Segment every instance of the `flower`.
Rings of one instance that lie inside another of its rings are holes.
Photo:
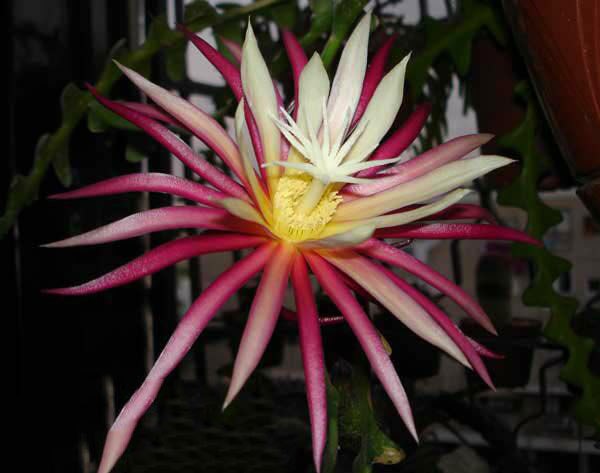
[[[235,142],[212,117],[121,64],[121,70],[156,106],[111,101],[89,87],[101,104],[145,131],[206,181],[206,185],[160,173],[125,175],[51,197],[67,199],[140,191],[165,192],[199,203],[143,211],[86,233],[47,245],[53,247],[100,244],[167,229],[200,228],[207,231],[161,245],[120,268],[89,282],[69,288],[49,289],[49,293],[68,295],[89,294],[131,282],[184,259],[208,253],[245,249],[255,250],[222,273],[189,307],[146,379],[121,412],[108,433],[99,472],[108,473],[125,450],[138,421],[152,403],[165,377],[176,367],[222,304],[256,274],[262,273],[239,348],[224,406],[232,401],[256,367],[274,331],[289,279],[295,296],[296,311],[283,310],[298,323],[310,415],[315,466],[319,471],[327,432],[327,410],[320,322],[309,277],[309,269],[352,329],[378,377],[411,434],[418,438],[407,397],[378,333],[352,292],[370,296],[417,334],[478,373],[489,386],[493,385],[480,357],[495,355],[465,336],[436,305],[381,263],[407,270],[447,295],[490,332],[495,329],[479,305],[457,286],[403,250],[384,241],[388,238],[413,239],[492,238],[537,243],[525,234],[495,225],[492,218],[480,207],[458,203],[469,191],[463,188],[468,182],[510,162],[507,158],[494,156],[460,159],[490,139],[490,134],[459,137],[403,163],[401,154],[417,136],[428,115],[428,106],[419,106],[405,124],[385,140],[401,105],[408,56],[384,75],[385,63],[394,39],[388,39],[366,68],[371,15],[365,14],[347,41],[332,84],[318,54],[308,60],[292,33],[283,31],[283,40],[295,76],[294,110],[288,114],[259,49],[250,25],[241,52],[230,45],[240,60],[239,69],[197,36],[182,28],[186,35],[223,75],[239,102],[235,116]],[[184,127],[214,150],[234,176],[223,173],[196,154],[163,123]],[[487,224],[447,222],[472,219],[487,220]]]

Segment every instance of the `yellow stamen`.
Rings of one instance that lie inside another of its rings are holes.
[[[308,174],[298,174],[291,176],[282,176],[279,180],[277,190],[274,196],[273,203],[274,220],[271,231],[281,239],[291,242],[298,242],[318,238],[327,224],[332,218],[342,199],[337,192],[325,188],[323,184],[321,189],[315,189],[320,186],[312,186],[313,179]],[[301,204],[306,196],[307,200],[317,201],[305,212],[300,211]]]

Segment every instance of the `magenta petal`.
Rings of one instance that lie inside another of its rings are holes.
[[[152,249],[143,255],[124,265],[104,275],[86,283],[73,287],[43,290],[44,293],[62,295],[81,295],[90,294],[127,284],[172,265],[180,261],[205,254],[236,250],[255,247],[265,242],[265,238],[240,234],[227,233],[229,234],[207,234],[184,237],[164,244]]]
[[[372,238],[360,246],[358,249],[365,254],[374,258],[402,269],[420,278],[441,292],[445,294],[455,302],[470,316],[486,329],[492,333],[497,334],[496,330],[485,312],[478,303],[461,288],[422,262],[416,258],[403,251],[376,239]]]
[[[494,352],[490,350],[486,347],[477,342],[471,338],[467,336],[466,338],[480,356],[487,358],[496,359],[504,359],[505,356]]]
[[[261,165],[265,164],[265,160],[262,142],[259,129],[251,109],[247,100],[244,100],[244,109],[245,119],[248,130],[258,166],[259,168],[259,173],[261,177],[261,183],[265,192],[267,187],[263,184],[267,182],[267,176],[266,169]]]
[[[201,158],[182,140],[163,125],[121,104],[106,98],[99,94],[97,90],[89,85],[89,89],[99,102],[112,111],[140,128],[157,141],[192,170],[217,188],[234,197],[246,200],[250,200],[245,190],[231,178]],[[221,150],[220,146],[209,137],[197,132],[197,136],[216,152],[232,169],[236,169],[235,164],[231,163],[226,154]],[[243,182],[243,176],[238,176]]]
[[[308,404],[311,423],[313,455],[314,464],[318,473],[322,462],[323,451],[326,443],[327,435],[327,405],[325,375],[325,365],[322,342],[316,306],[304,257],[300,256],[295,259],[291,275],[296,306],[298,313],[298,321],[300,340],[300,345],[304,370]]]
[[[344,191],[348,193],[360,196],[367,196],[375,194],[410,181],[426,174],[444,165],[456,160],[460,159],[483,144],[489,141],[494,136],[488,134],[465,135],[454,139],[440,145],[404,163],[395,166],[383,172],[390,175],[376,178],[373,183],[363,184],[357,184],[345,187]]]
[[[283,29],[281,33],[285,49],[292,68],[293,74],[295,99],[294,102],[295,103],[293,117],[296,121],[299,107],[298,108],[299,86],[299,81],[300,75],[308,60],[302,47],[293,33],[288,30]]]
[[[228,51],[234,57],[238,64],[241,63],[242,55],[242,49],[241,45],[234,41],[222,36],[219,36],[219,41],[221,41]]]
[[[56,242],[51,243],[41,246],[57,248],[75,246],[100,244],[139,236],[148,233],[165,230],[188,228],[203,228],[215,230],[238,231],[244,233],[265,234],[258,225],[235,218],[224,209],[216,209],[187,206],[174,206],[148,210],[133,214],[120,220],[79,235]]]
[[[75,190],[49,196],[52,199],[69,199],[111,195],[130,192],[158,192],[171,194],[206,205],[215,206],[214,200],[226,199],[227,195],[198,183],[168,174],[158,173],[136,173],[112,178],[90,185]]]
[[[484,224],[458,223],[434,223],[432,224],[420,223],[380,229],[376,231],[375,236],[381,238],[435,239],[469,239],[492,240],[503,240],[520,242],[538,246],[542,245],[540,242],[529,235],[521,231],[496,225]]]
[[[398,35],[394,34],[386,39],[386,40],[378,50],[371,61],[366,72],[360,97],[352,122],[351,127],[358,123],[384,74],[387,61],[391,48]]]
[[[156,120],[169,124],[185,128],[185,126],[183,125],[170,115],[164,112],[163,110],[152,104],[136,102],[118,101],[117,103],[121,104],[126,107],[150,118]]]
[[[379,334],[349,289],[338,276],[337,271],[321,257],[313,253],[306,253],[306,258],[312,270],[315,274],[321,286],[339,309],[346,319],[367,357],[373,370],[391,399],[412,436],[418,441],[418,437],[411,410],[405,391],[389,357]]]
[[[440,219],[443,220],[459,220],[468,219],[481,220],[493,224],[497,224],[496,218],[486,209],[478,205],[470,204],[454,204],[439,212],[426,218],[432,220]]]
[[[108,433],[98,473],[108,473],[123,453],[141,416],[146,412],[154,400],[165,378],[178,364],[187,353],[197,338],[220,307],[252,277],[262,268],[273,253],[273,245],[265,244],[248,256],[233,265],[216,279],[195,301],[183,317],[141,386],[123,408]]]
[[[419,135],[423,126],[427,120],[432,106],[426,103],[419,105],[397,131],[394,132],[387,140],[383,142],[371,156],[368,160],[378,160],[395,158],[408,148]],[[376,174],[382,167],[369,168],[358,173],[358,177],[370,177]]]
[[[182,25],[176,26],[200,52],[206,57],[221,74],[231,89],[238,101],[240,100],[243,95],[241,76],[238,68],[234,65],[208,43],[191,31]]]
[[[490,388],[494,389],[493,383],[485,366],[478,353],[470,342],[441,309],[428,298],[415,288],[387,268],[381,267],[380,269],[385,272],[388,277],[414,300],[426,310],[429,314],[457,345],[463,353],[473,368]]]
[[[282,305],[292,264],[296,253],[295,248],[284,243],[278,245],[277,250],[266,266],[255,295],[239,346],[235,360],[230,384],[224,404],[225,409],[241,389],[260,361],[275,328]]]

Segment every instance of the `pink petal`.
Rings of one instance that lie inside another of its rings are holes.
[[[238,64],[241,62],[242,54],[242,48],[240,44],[225,37],[219,35],[219,39],[230,53],[234,57]]]
[[[419,291],[390,270],[380,266],[381,270],[397,285],[428,312],[429,314],[458,346],[474,369],[490,388],[494,389],[493,383],[486,368],[477,352],[461,331],[455,325],[439,307]]]
[[[150,118],[156,120],[169,124],[185,128],[184,126],[170,115],[164,112],[163,110],[152,104],[136,102],[122,101],[116,102],[126,107]]]
[[[281,33],[285,49],[292,68],[293,74],[295,98],[294,103],[294,110],[293,117],[296,121],[299,108],[299,81],[300,75],[308,60],[302,47],[293,33],[288,30],[283,29]]]
[[[400,268],[420,278],[441,292],[445,294],[455,302],[470,316],[491,333],[497,334],[496,330],[488,317],[478,303],[461,288],[419,260],[403,251],[376,239],[372,238],[363,244],[358,249],[363,253],[371,257]]]
[[[282,243],[267,264],[255,295],[240,343],[234,364],[231,382],[224,404],[224,410],[241,389],[258,364],[273,333],[282,306],[289,275],[296,251],[293,246]]]
[[[56,248],[75,246],[100,244],[139,236],[148,233],[165,230],[188,228],[202,228],[227,231],[238,231],[243,233],[264,234],[264,230],[258,225],[235,218],[224,209],[216,209],[187,206],[174,206],[148,210],[136,213],[117,221],[82,234],[56,242],[51,243],[41,246]]]
[[[300,256],[295,259],[291,275],[298,317],[300,342],[306,386],[308,403],[311,422],[313,456],[315,467],[318,473],[322,462],[323,451],[326,443],[327,435],[327,404],[325,378],[325,365],[322,342],[316,306],[304,257]]]
[[[395,166],[389,170],[383,171],[389,176],[376,178],[373,183],[365,184],[357,184],[344,187],[346,193],[362,196],[367,196],[375,194],[391,188],[403,183],[409,182],[434,170],[443,165],[459,159],[488,141],[494,136],[487,134],[477,134],[459,137],[442,144],[404,163]]]
[[[484,224],[458,223],[437,223],[431,224],[419,223],[399,226],[382,229],[378,229],[375,233],[375,237],[382,238],[436,239],[472,239],[516,241],[537,246],[541,246],[540,242],[529,235],[521,231],[496,225]]]
[[[480,356],[493,359],[504,359],[505,357],[504,355],[498,354],[490,350],[486,347],[480,344],[471,338],[467,336],[466,338]]]
[[[228,176],[198,156],[186,143],[164,126],[142,114],[128,108],[122,104],[110,100],[100,95],[98,91],[91,86],[87,86],[99,102],[112,111],[140,128],[157,141],[197,174],[222,191],[234,197],[249,200],[247,193],[241,186]],[[245,177],[239,163],[229,155],[219,143],[232,140],[223,129],[218,137],[213,132],[221,127],[212,127],[209,135],[194,127],[194,133],[221,157],[243,182]],[[231,143],[225,143],[232,149],[238,149],[232,141]]]
[[[492,224],[497,224],[496,218],[486,209],[480,206],[472,204],[455,204],[448,207],[439,213],[431,215],[428,219],[433,220],[439,219],[446,220],[456,220],[469,219],[482,220]]]
[[[265,162],[264,152],[259,129],[256,121],[247,100],[244,100],[244,111],[246,123],[253,147],[261,178],[261,183],[265,191],[267,191],[266,186],[263,184],[267,182],[267,173],[266,168],[262,166]]]
[[[263,267],[272,254],[274,247],[270,244],[265,244],[248,256],[236,263],[216,279],[196,300],[183,317],[142,385],[123,408],[108,433],[98,473],[108,473],[126,449],[128,443],[139,420],[152,404],[165,378],[178,364],[187,353],[197,338],[221,306]]]
[[[69,199],[111,195],[130,192],[158,192],[171,194],[203,204],[211,206],[216,206],[214,201],[226,198],[228,195],[191,181],[168,174],[158,173],[139,173],[120,176],[106,180],[75,190],[48,196],[52,199]]]
[[[387,61],[391,48],[399,35],[395,34],[386,39],[386,40],[375,54],[366,71],[361,94],[352,122],[351,128],[359,121],[367,107],[368,104],[384,74]]]
[[[100,277],[81,285],[70,287],[44,290],[45,293],[61,295],[81,295],[90,294],[127,284],[172,265],[180,261],[205,254],[237,250],[254,247],[265,242],[265,238],[240,234],[220,234],[206,234],[184,237],[164,244],[152,249],[145,254],[122,266]]]
[[[392,134],[387,140],[383,142],[371,156],[368,160],[378,160],[395,158],[408,148],[419,135],[423,126],[427,120],[432,106],[426,103],[419,105],[397,131]],[[371,177],[381,170],[381,166],[364,170],[358,173],[358,177]]]
[[[352,295],[351,291],[343,283],[332,266],[323,259],[314,253],[306,253],[305,257],[323,289],[343,314],[362,347],[370,363],[373,370],[391,399],[412,436],[418,441],[416,429],[407,397],[403,387],[383,344],[379,334],[360,305]]]
[[[176,26],[200,52],[206,57],[221,74],[231,89],[238,101],[242,98],[243,92],[240,73],[239,69],[220,53],[204,40],[182,25]]]

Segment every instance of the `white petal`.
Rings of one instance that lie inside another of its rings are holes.
[[[299,110],[297,116],[299,128],[307,135],[308,131],[304,118],[304,114],[306,114],[311,124],[315,127],[316,131],[320,128],[322,119],[322,105],[329,95],[330,85],[329,78],[319,55],[315,53],[308,62],[301,73],[299,81]]]
[[[241,67],[241,77],[244,94],[252,111],[260,131],[266,162],[277,160],[280,155],[280,136],[278,128],[270,117],[278,115],[278,105],[273,82],[269,73],[268,68],[261,54],[254,34],[251,25],[248,25],[243,48]]]
[[[480,157],[458,161],[447,164],[416,179],[371,196],[357,199],[340,205],[332,220],[336,221],[355,220],[382,215],[408,205],[430,199],[455,189],[493,170],[513,162],[513,160],[499,156],[480,156]]]
[[[366,130],[361,136],[343,161],[347,163],[364,160],[368,155],[368,151],[378,144],[388,131],[392,125],[400,108],[403,98],[404,82],[406,69],[410,54],[409,54],[398,64],[381,80],[362,117],[359,124],[368,123]]]
[[[333,83],[327,107],[331,137],[333,143],[343,131],[345,117],[350,111],[350,116],[353,116],[361,94],[366,68],[371,17],[371,13],[367,12],[352,33],[342,53]]]
[[[413,210],[377,217],[368,221],[373,223],[376,228],[383,228],[406,224],[420,219],[441,211],[450,206],[458,202],[471,191],[467,189],[458,189],[447,194],[447,195],[435,202]]]
[[[308,240],[301,243],[300,246],[305,249],[338,249],[346,247],[353,247],[365,241],[371,237],[375,229],[375,226],[371,224],[364,224],[366,225],[361,225],[344,232],[342,232],[332,236],[315,240]]]

